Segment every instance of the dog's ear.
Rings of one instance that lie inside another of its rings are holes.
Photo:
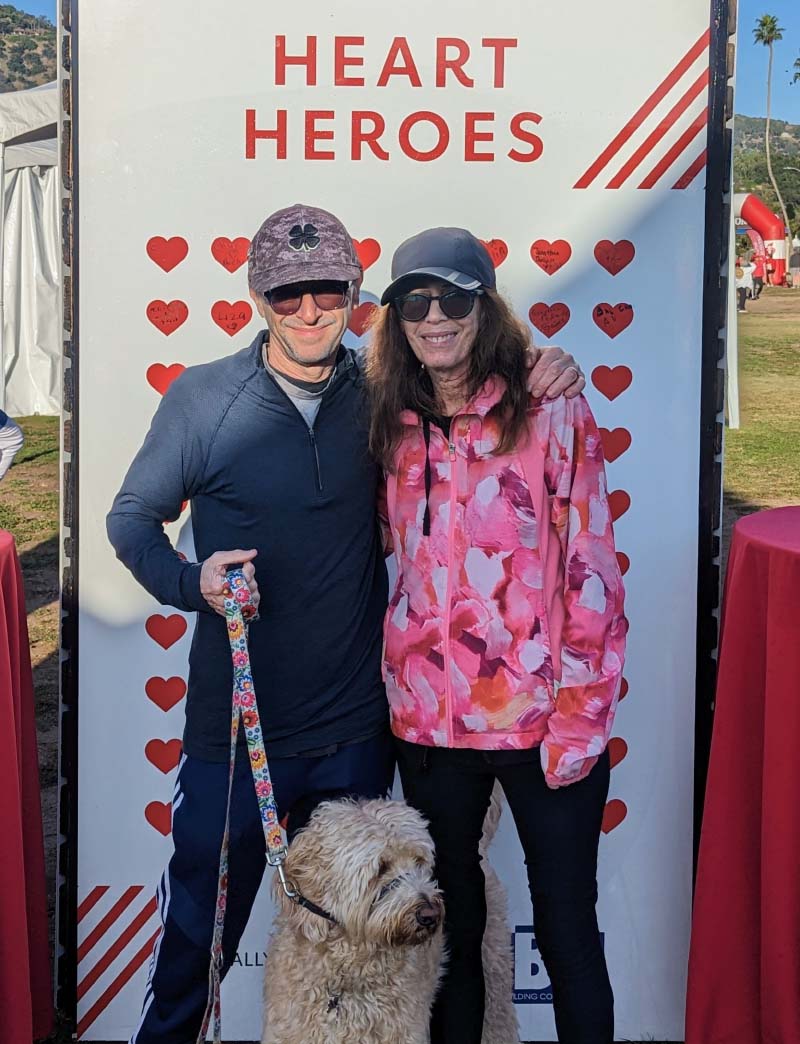
[[[334,925],[323,917],[305,909],[286,895],[276,874],[273,888],[277,903],[293,930],[300,933],[311,942],[316,944],[327,939]],[[309,869],[314,867],[316,862],[313,841],[304,831],[300,831],[290,845],[285,867],[287,879],[305,895],[310,885],[313,892],[313,871],[309,873]],[[317,897],[315,893],[308,898]]]

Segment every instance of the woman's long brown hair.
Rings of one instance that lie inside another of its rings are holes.
[[[373,321],[371,341],[367,356],[367,384],[370,401],[370,451],[386,470],[392,470],[394,454],[402,438],[403,430],[400,413],[408,408],[423,416],[440,414],[430,376],[413,353],[404,334],[401,321],[393,304],[381,308]],[[495,376],[504,379],[506,392],[488,414],[498,422],[500,438],[494,452],[499,455],[513,450],[525,427],[529,396],[527,389],[527,355],[531,342],[529,331],[516,317],[507,303],[495,291],[487,290],[480,298],[480,312],[478,332],[470,356],[466,391],[470,400],[479,392],[489,378]]]

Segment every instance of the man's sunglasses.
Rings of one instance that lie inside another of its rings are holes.
[[[350,287],[350,283],[346,281],[324,280],[313,280],[313,281],[294,283],[280,286],[264,293],[270,306],[275,313],[285,316],[295,314],[300,308],[305,295],[310,294],[318,308],[325,311],[343,308],[347,301]]]
[[[449,319],[462,319],[469,315],[473,309],[476,297],[484,292],[480,290],[471,291],[456,288],[438,296],[419,293],[410,293],[397,298],[395,302],[398,313],[403,321],[416,322],[423,320],[428,314],[432,301],[438,301],[442,313]]]

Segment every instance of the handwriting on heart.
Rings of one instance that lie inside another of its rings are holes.
[[[610,760],[610,766],[612,769],[626,757],[628,752],[628,746],[625,740],[620,737],[614,737],[608,741],[608,748]]]
[[[161,395],[165,394],[170,385],[186,368],[183,364],[178,363],[174,363],[169,366],[160,363],[156,363],[147,368],[146,375],[147,382]]]
[[[592,314],[593,320],[597,326],[601,330],[611,338],[615,338],[631,324],[634,316],[633,307],[627,303],[620,303],[613,305],[604,302],[595,306]]]
[[[187,620],[179,614],[173,614],[169,616],[164,616],[160,614],[153,614],[145,622],[145,629],[148,635],[164,649],[168,649],[178,641],[185,633],[187,629]]]
[[[379,259],[381,252],[381,247],[378,241],[372,238],[368,238],[363,240],[357,240],[353,239],[353,244],[364,271],[365,271]]]
[[[621,271],[633,260],[635,253],[635,246],[628,240],[621,240],[615,243],[609,240],[601,240],[594,246],[594,254],[596,261],[614,277]]]
[[[616,555],[620,570],[622,576],[626,575],[630,567],[630,559],[624,552],[616,552]]]
[[[359,337],[363,336],[373,315],[377,310],[378,306],[371,302],[364,302],[352,310],[348,324],[348,328]]]
[[[629,431],[624,428],[607,429],[601,427],[599,430],[603,447],[603,451],[606,462],[613,462],[629,449],[632,443],[632,437]]]
[[[170,802],[165,803],[154,801],[148,804],[144,811],[145,818],[150,825],[165,837],[169,835],[171,831],[172,821],[172,807]]]
[[[620,395],[631,385],[633,378],[632,371],[626,366],[617,366],[612,368],[602,365],[597,367],[592,371],[591,378],[594,385],[606,398],[612,401]]]
[[[233,274],[247,259],[250,243],[246,237],[239,237],[232,239],[225,237],[216,237],[211,244],[211,253],[215,260],[229,272]]]
[[[570,260],[572,252],[570,244],[564,240],[558,240],[551,242],[540,238],[532,244],[530,250],[532,260],[544,271],[549,275],[553,274]]]
[[[488,252],[494,268],[496,269],[504,262],[508,255],[508,246],[502,239],[496,238],[489,240],[480,240]]]
[[[226,333],[230,336],[234,336],[237,332],[249,323],[252,317],[252,309],[249,303],[242,300],[231,303],[221,300],[214,303],[211,309],[211,316],[215,323]]]
[[[187,689],[186,682],[180,677],[175,676],[166,679],[156,676],[147,680],[145,684],[145,691],[148,698],[165,713],[178,704],[185,695]]]
[[[630,495],[625,490],[615,490],[608,495],[608,501],[612,520],[616,521],[629,510],[631,503]]]
[[[149,321],[166,336],[172,335],[188,318],[188,307],[181,299],[168,302],[160,300],[154,300],[147,305],[146,314]]]
[[[173,770],[179,763],[182,750],[182,744],[180,739],[173,739],[165,742],[159,739],[152,739],[145,745],[145,755],[148,761],[165,774]]]
[[[188,254],[188,244],[186,240],[179,236],[172,237],[168,239],[160,236],[156,236],[149,239],[146,245],[146,251],[151,260],[166,272],[172,271]]]
[[[566,304],[559,302],[549,305],[543,302],[538,302],[530,307],[529,316],[531,324],[548,338],[552,337],[568,323],[570,318],[570,310]]]
[[[613,799],[607,802],[604,811],[602,822],[602,829],[603,833],[607,834],[617,827],[623,822],[627,815],[627,808],[624,802],[618,799]]]

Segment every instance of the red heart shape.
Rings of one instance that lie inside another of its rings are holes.
[[[610,759],[610,766],[612,769],[626,757],[628,752],[628,745],[621,737],[616,737],[609,740],[608,748]]]
[[[489,240],[480,240],[487,250],[489,254],[494,268],[497,269],[504,261],[508,255],[508,248],[506,243],[502,239],[496,238]]]
[[[530,249],[531,259],[550,276],[570,260],[572,252],[570,244],[564,240],[549,241],[541,239],[534,242]]]
[[[627,555],[622,552],[617,552],[616,555],[622,577],[627,573],[630,567],[630,561]]]
[[[360,241],[353,239],[353,244],[364,271],[377,261],[381,253],[381,247],[376,239],[368,238]]]
[[[150,238],[146,245],[146,252],[153,261],[167,273],[178,265],[188,254],[188,243],[184,238],[177,236],[167,239],[160,236]]]
[[[172,819],[172,807],[170,802],[165,803],[154,801],[148,804],[144,811],[145,817],[149,824],[164,836],[168,836],[171,831]]]
[[[211,254],[225,269],[231,273],[235,272],[247,259],[250,243],[246,237],[239,237],[232,240],[226,237],[216,237],[211,244]]]
[[[621,824],[627,816],[627,808],[624,802],[618,799],[614,799],[606,803],[602,821],[602,831],[607,834]]]
[[[621,240],[615,243],[609,240],[601,240],[594,246],[594,254],[596,261],[614,277],[633,260],[635,253],[635,248],[632,242],[625,240]]]
[[[167,302],[160,300],[154,300],[147,305],[146,314],[149,321],[167,337],[182,325],[188,317],[188,307],[182,300]]]
[[[611,338],[615,337],[626,329],[632,322],[634,315],[633,307],[626,303],[620,303],[613,305],[604,302],[595,306],[592,314],[593,320],[600,330],[605,333]]]
[[[185,695],[187,687],[185,681],[178,676],[165,679],[157,676],[149,679],[145,684],[145,690],[147,697],[163,711],[167,712],[179,702]]]
[[[549,305],[543,302],[539,302],[531,306],[529,313],[529,317],[533,325],[548,338],[552,337],[568,323],[570,318],[570,310],[566,304],[559,302]]]
[[[627,695],[629,690],[629,686],[627,680],[623,677],[621,681],[619,699],[620,701],[624,699]]]
[[[608,499],[612,520],[616,521],[629,510],[631,503],[631,499],[628,493],[623,490],[616,490],[609,494]]]
[[[610,463],[617,459],[628,450],[632,443],[632,437],[629,431],[622,427],[611,430],[601,427],[599,431],[601,438],[605,460]]]
[[[211,309],[211,316],[214,321],[223,331],[232,336],[249,323],[252,317],[252,309],[249,303],[241,300],[231,303],[221,300],[214,303]]]
[[[359,337],[363,336],[366,329],[372,316],[377,310],[378,306],[371,302],[364,302],[353,309],[348,324],[348,328]]]
[[[165,649],[171,648],[185,633],[187,629],[187,621],[182,615],[174,614],[167,617],[159,614],[154,614],[147,618],[145,625],[145,630],[150,637]]]
[[[612,401],[628,388],[632,382],[633,376],[632,371],[626,366],[619,366],[612,368],[602,365],[595,368],[592,372],[591,379],[596,388],[608,399]]]
[[[160,363],[150,365],[146,372],[146,378],[148,383],[163,396],[171,384],[186,368],[183,364],[177,363],[166,366]]]
[[[182,750],[182,744],[180,739],[173,739],[165,742],[155,738],[145,745],[145,755],[148,760],[163,773],[166,774],[174,769],[179,763]]]

